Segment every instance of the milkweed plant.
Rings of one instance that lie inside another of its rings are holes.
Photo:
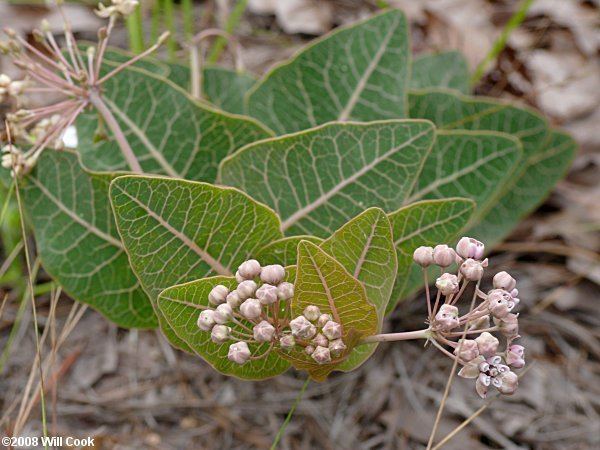
[[[159,329],[173,346],[201,357],[221,373],[251,380],[273,377],[293,367],[323,381],[332,371],[351,371],[367,360],[381,342],[420,339],[456,363],[461,377],[476,379],[474,389],[483,398],[493,387],[503,395],[515,392],[525,350],[518,342],[518,293],[514,277],[503,271],[493,276],[492,286],[483,287],[487,249],[502,240],[522,218],[539,205],[566,171],[576,150],[572,139],[531,108],[470,94],[467,64],[457,51],[411,57],[406,17],[399,10],[388,10],[319,38],[257,79],[242,70],[208,65],[191,69],[185,61],[165,62],[152,55],[167,38],[166,34],[140,55],[131,55],[108,45],[118,19],[135,11],[137,0],[113,0],[96,11],[106,22],[95,44],[77,42],[65,17],[64,36],[56,39],[44,23],[30,43],[8,28],[0,47],[26,75],[17,81],[0,74],[0,97],[14,108],[6,119],[10,139],[3,149],[4,182],[16,185],[45,270],[74,299],[86,303],[123,328]],[[428,312],[422,330],[382,333],[385,315],[424,284]],[[49,105],[31,109],[31,98],[47,92],[64,97]]]

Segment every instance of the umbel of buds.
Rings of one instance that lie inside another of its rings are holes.
[[[518,315],[513,312],[519,301],[515,278],[505,271],[497,273],[493,278],[493,288],[486,293],[479,288],[489,261],[484,259],[485,247],[483,243],[470,237],[462,237],[454,249],[444,244],[433,247],[420,247],[414,250],[413,261],[423,268],[425,283],[429,266],[436,265],[444,272],[434,281],[438,291],[435,302],[426,288],[429,328],[420,335],[433,343],[435,347],[461,365],[459,376],[475,379],[475,390],[482,397],[486,397],[492,387],[502,394],[507,395],[514,393],[518,385],[518,375],[512,370],[524,368],[525,362],[525,347],[512,342],[519,338]],[[461,313],[459,309],[462,295],[468,291],[472,292],[472,297],[468,302],[470,309]],[[455,262],[458,270],[454,273],[444,271]],[[328,330],[324,328],[322,332],[326,337]],[[504,345],[499,345],[502,338]],[[332,356],[334,351],[330,348]]]

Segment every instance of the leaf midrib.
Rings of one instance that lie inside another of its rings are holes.
[[[299,209],[282,222],[281,229],[285,231],[319,207],[324,204],[332,197],[338,193],[347,186],[354,182],[374,167],[394,154],[410,145],[418,139],[432,132],[431,128],[426,128],[425,130],[412,137],[398,146],[391,149],[382,155],[376,158],[370,163],[364,166],[349,177],[343,180],[327,192],[322,194],[315,200],[303,207]]]

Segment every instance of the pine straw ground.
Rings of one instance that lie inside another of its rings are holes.
[[[527,220],[493,253],[491,273],[504,269],[517,274],[521,295],[522,329],[529,367],[516,396],[482,401],[475,395],[472,380],[455,379],[438,432],[436,443],[470,417],[470,423],[443,446],[448,449],[515,448],[558,449],[600,449],[600,295],[599,180],[598,105],[584,105],[600,91],[596,78],[586,79],[596,71],[594,35],[569,13],[540,0],[500,57],[497,64],[477,88],[479,93],[520,99],[539,107],[576,135],[582,149],[567,179],[560,183],[545,204]],[[96,436],[96,449],[229,449],[268,448],[305,380],[294,371],[265,382],[243,382],[219,375],[198,359],[172,349],[158,333],[119,330],[98,314],[65,298],[36,298],[43,342],[42,356],[46,359],[45,398],[50,435]],[[452,362],[432,349],[410,342],[381,345],[375,356],[356,372],[333,375],[325,384],[310,383],[280,445],[292,449],[423,448],[427,442]],[[0,425],[3,432],[35,436],[42,434],[37,369],[32,370],[35,350],[31,311],[26,310],[11,347],[12,351],[0,379]],[[417,50],[440,47],[440,36],[475,27],[493,36],[515,6],[512,2],[444,1],[446,6],[425,1],[408,11],[415,27],[414,44]],[[240,26],[240,34],[248,34],[251,27],[271,28],[271,34],[244,38],[245,58],[258,73],[265,63],[289,54],[303,39],[283,34],[271,17],[248,16]],[[559,84],[543,84],[545,74],[530,65],[540,50],[549,58],[567,55],[580,60]],[[422,294],[403,303],[386,324],[389,331],[421,327],[425,310]],[[330,2],[334,18],[350,19],[373,8],[367,2],[347,1]],[[10,292],[0,319],[0,341],[3,348],[16,317],[19,301]],[[461,5],[463,13],[479,19],[461,23],[460,13],[440,19],[440,8],[451,12],[453,4]],[[570,2],[584,18],[595,13],[592,2]],[[471,56],[479,50],[459,39],[453,44]],[[557,91],[554,103],[543,96]],[[39,282],[47,280],[41,272]]]

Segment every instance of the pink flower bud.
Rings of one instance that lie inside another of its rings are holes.
[[[266,283],[273,285],[277,285],[283,281],[285,277],[285,270],[283,266],[279,265],[269,265],[262,268],[260,275],[261,280]]]
[[[470,323],[468,329],[471,331],[476,330],[480,330],[490,328],[490,318],[487,314],[486,316],[480,317],[471,322]]]
[[[454,250],[447,245],[443,244],[444,245],[438,245],[434,248],[433,257],[435,264],[441,267],[447,267],[454,263],[456,258],[456,254]]]
[[[479,356],[478,343],[474,340],[464,339],[462,341],[462,345],[459,344],[454,351],[455,355],[459,356],[463,361],[468,362],[473,360]],[[460,354],[458,352],[460,347]]]
[[[304,309],[303,314],[308,320],[312,322],[317,320],[321,314],[321,313],[318,307],[314,305],[309,305]]]
[[[280,345],[282,349],[287,350],[292,349],[295,345],[295,340],[293,336],[291,335],[285,335],[280,338]]]
[[[502,373],[499,377],[501,383],[498,387],[499,392],[505,395],[512,395],[517,390],[518,386],[518,375],[511,371]]]
[[[459,241],[456,247],[456,253],[463,258],[466,259],[472,258],[473,259],[480,260],[483,256],[485,251],[485,247],[483,243],[475,239],[467,237],[462,237]]]
[[[505,271],[497,273],[493,278],[493,284],[494,288],[498,289],[502,289],[510,292],[515,288],[516,284],[516,280],[509,274]]]
[[[218,324],[224,324],[230,321],[233,316],[233,312],[231,307],[228,303],[224,303],[216,307],[214,314],[214,321]]]
[[[264,284],[259,288],[257,289],[256,293],[256,297],[260,302],[261,304],[265,305],[269,305],[275,303],[278,299],[278,291],[277,287],[268,284]]]
[[[518,334],[519,329],[518,324],[518,314],[509,313],[508,315],[501,319],[494,319],[494,322],[499,328],[500,333],[504,336],[508,338],[515,338]]]
[[[321,314],[317,320],[317,324],[321,329],[328,321],[333,320],[331,315],[329,314]]]
[[[480,354],[487,358],[495,355],[498,347],[499,343],[498,339],[488,332],[484,332],[474,340],[477,342],[478,348]]]
[[[427,267],[433,263],[433,248],[426,246],[421,246],[416,249],[413,254],[413,258],[414,262],[422,267]]]
[[[235,274],[235,278],[238,283],[240,283],[246,280],[239,272],[239,269]]]
[[[292,283],[286,282],[282,282],[277,286],[278,294],[278,298],[283,301],[289,300],[293,298],[294,294],[294,286]]]
[[[435,316],[434,325],[435,328],[442,331],[449,331],[455,328],[459,325],[458,312],[458,308],[452,305],[447,304],[443,304]]]
[[[503,318],[507,316],[512,308],[511,309],[511,305],[515,305],[513,304],[513,300],[511,296],[507,291],[500,289],[495,289],[488,292],[488,308],[490,312],[494,317],[499,318]]]
[[[307,345],[304,350],[306,354],[310,355],[315,351],[315,347],[311,345]]]
[[[214,310],[206,309],[201,312],[198,318],[197,324],[200,329],[204,331],[210,331],[215,324],[214,315]]]
[[[317,346],[313,353],[311,355],[314,360],[319,364],[327,364],[331,362],[331,357],[329,348],[320,346]]]
[[[524,347],[520,345],[513,344],[508,348],[506,360],[507,364],[515,368],[522,368],[525,366],[524,351]]]
[[[258,318],[261,314],[262,308],[259,300],[251,298],[243,302],[240,306],[240,311],[243,316],[248,319],[254,319]]]
[[[236,290],[241,300],[245,300],[254,296],[257,290],[257,283],[252,280],[244,280],[237,286]]]
[[[473,259],[467,259],[460,265],[460,272],[467,280],[472,281],[479,281],[483,277],[484,269],[482,263]]]
[[[225,342],[229,339],[230,335],[231,328],[227,326],[223,325],[216,325],[212,328],[211,335],[211,339],[214,343],[221,344]]]
[[[338,323],[334,321],[329,321],[323,326],[322,330],[323,334],[330,340],[338,339],[342,337],[342,326]]]
[[[214,305],[218,305],[224,303],[229,292],[228,288],[222,285],[216,285],[210,292],[208,296],[209,302]]]
[[[252,259],[247,261],[246,261],[239,266],[238,271],[239,275],[245,279],[250,280],[259,276],[261,271],[261,266],[257,260]]]
[[[314,344],[317,346],[321,346],[326,347],[329,345],[329,342],[327,338],[322,334],[320,333],[316,335],[312,342]]]
[[[241,365],[247,362],[251,355],[249,348],[246,342],[238,342],[230,345],[228,353],[228,359],[233,362]]]
[[[456,275],[448,273],[443,273],[436,281],[436,286],[440,291],[444,295],[449,295],[457,293],[459,290],[459,283],[458,278]]]
[[[267,321],[263,320],[258,324],[253,327],[253,335],[255,340],[259,342],[267,342],[271,341],[275,332],[275,328]]]
[[[292,331],[292,335],[297,338],[305,340],[310,339],[316,334],[316,328],[306,317],[302,316],[298,316],[290,322],[290,327]]]
[[[331,356],[335,358],[339,357],[347,348],[342,339],[337,339],[329,342],[329,348]]]
[[[234,290],[227,295],[226,300],[227,304],[233,308],[237,308],[241,305],[242,300],[239,296],[238,292]]]

